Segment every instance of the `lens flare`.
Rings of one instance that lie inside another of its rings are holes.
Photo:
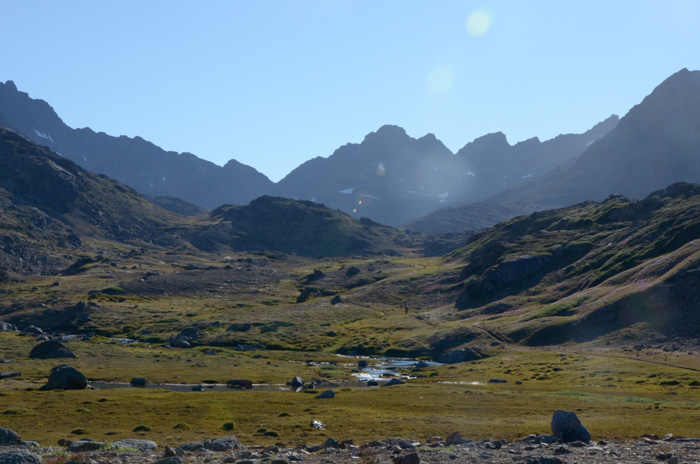
[[[386,173],[386,170],[383,164],[383,162],[380,162],[378,165],[376,172],[377,172],[377,175],[382,176]]]
[[[359,200],[358,203],[358,205],[362,205],[362,200]]]
[[[353,213],[357,213],[357,209],[353,209]]]
[[[490,14],[486,11],[479,9],[472,12],[469,16],[466,23],[466,29],[469,34],[475,37],[483,36],[489,29],[491,25],[492,20]]]
[[[428,76],[427,85],[430,92],[436,95],[443,95],[448,93],[452,88],[454,81],[453,73],[446,67],[442,66],[438,66],[432,70]]]

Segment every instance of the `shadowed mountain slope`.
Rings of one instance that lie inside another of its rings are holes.
[[[224,203],[245,203],[273,189],[273,183],[255,169],[232,160],[223,168],[189,153],[167,152],[154,144],[139,137],[131,138],[125,136],[113,137],[101,132],[96,133],[89,128],[73,129],[66,125],[47,102],[30,98],[27,93],[18,91],[13,82],[0,83],[0,124],[19,132],[31,140],[45,146],[90,171],[108,175],[146,195],[177,197],[205,208],[214,208]]]
[[[56,261],[61,249],[75,249],[81,246],[84,237],[94,237],[125,242],[140,243],[163,240],[159,229],[176,220],[177,216],[156,206],[131,189],[105,176],[96,175],[84,170],[71,161],[55,154],[45,147],[39,146],[13,131],[0,127],[0,217],[2,217],[0,233],[0,250],[4,255],[4,265],[20,272],[43,272],[46,263]]]
[[[518,203],[530,205],[534,209],[564,206],[587,200],[599,201],[611,194],[619,194],[639,198],[675,182],[700,182],[700,71],[689,71],[685,69],[669,77],[639,104],[634,107],[620,121],[616,128],[590,146],[588,150],[573,162],[543,177],[539,180],[494,196],[491,200],[500,203]]]

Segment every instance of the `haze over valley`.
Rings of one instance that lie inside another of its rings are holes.
[[[370,16],[365,4],[303,4],[267,14],[248,4],[215,3],[217,16],[176,1],[156,16],[151,6],[124,5],[135,17],[93,5],[66,10],[99,22],[82,26],[104,50],[126,52],[122,97],[144,129],[144,136],[109,133],[119,117],[99,119],[104,112],[93,86],[102,70],[104,93],[123,71],[93,53],[94,67],[83,66],[84,96],[77,98],[50,53],[44,59],[56,67],[34,79],[35,61],[24,64],[12,49],[0,83],[0,364],[0,463],[118,463],[442,463],[700,462],[700,72],[686,47],[696,33],[693,4],[678,1],[661,11],[653,1],[630,13],[642,25],[657,17],[676,53],[659,54],[657,66],[626,82],[616,78],[640,46],[579,34],[590,9],[546,3],[551,7],[458,6],[378,5]],[[173,147],[173,140],[206,148],[221,145],[221,117],[239,121],[225,133],[229,140],[268,155],[250,163],[249,152],[223,160]],[[168,73],[180,96],[160,104],[163,122],[141,117],[159,97],[146,70]],[[591,59],[581,40],[595,50],[611,75],[602,80],[597,61],[586,74],[553,38]],[[415,69],[440,34],[452,44],[428,73]],[[75,26],[75,20],[49,5],[36,18],[37,37],[56,30],[48,14]],[[114,46],[105,15],[133,28],[139,43],[130,35]],[[90,128],[73,124],[82,97],[95,99]],[[96,50],[87,39],[68,29],[45,47],[71,42]],[[165,121],[172,126],[172,142],[145,136]],[[300,25],[283,40],[279,13]],[[465,55],[484,65],[481,77],[466,72]],[[600,25],[620,24],[622,13],[613,6]],[[75,100],[71,105],[49,83],[54,77]],[[351,26],[367,33],[350,41],[338,33]],[[170,68],[175,49],[192,68]],[[286,70],[276,74],[263,57],[274,57]],[[542,70],[531,70],[539,59],[523,50],[542,51]],[[198,63],[208,76],[187,82]],[[190,25],[188,41],[169,29]],[[464,13],[457,36],[449,17]],[[554,80],[550,61],[569,73]],[[216,70],[234,83],[224,93]],[[559,103],[561,122],[544,114]],[[269,84],[265,94],[244,70]],[[148,44],[153,64],[133,44]],[[25,7],[15,5],[13,19],[27,17]],[[505,57],[530,60],[502,68]],[[183,132],[177,118],[195,121]],[[416,92],[414,74],[427,77]],[[329,66],[309,66],[312,55]],[[203,112],[192,113],[193,94]],[[647,36],[629,32],[643,45]]]

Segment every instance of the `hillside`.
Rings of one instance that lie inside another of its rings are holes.
[[[191,242],[203,251],[216,252],[227,250],[238,251],[280,251],[311,257],[354,255],[380,252],[392,255],[398,254],[396,241],[402,235],[399,231],[364,218],[356,220],[346,214],[314,202],[293,200],[277,197],[262,196],[246,206],[223,206],[211,212],[209,219],[212,223],[191,230],[188,234]]]
[[[675,337],[699,337],[700,298],[691,290],[700,284],[700,185],[678,183],[638,201],[622,196],[612,196],[602,203],[589,202],[562,209],[545,211],[511,220],[472,237],[467,246],[453,253],[451,259],[464,260],[467,264],[460,273],[461,288],[456,304],[460,318],[467,321],[492,319],[500,332],[510,341],[534,345],[563,343],[569,341],[585,342],[607,334],[634,328]]]
[[[175,244],[166,234],[161,234],[161,228],[178,220],[177,216],[154,205],[131,189],[103,176],[99,176],[86,171],[67,159],[56,155],[46,148],[37,145],[13,131],[0,127],[0,217],[1,263],[3,268],[24,273],[38,273],[55,272],[57,266],[65,264],[65,253],[74,253],[84,247],[85,238],[96,238],[136,244]]]

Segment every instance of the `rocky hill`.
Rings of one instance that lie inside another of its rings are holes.
[[[28,94],[18,90],[12,80],[0,85],[0,124],[15,130],[34,142],[47,146],[52,150],[90,171],[109,176],[145,195],[176,197],[202,207],[212,209],[224,203],[244,204],[261,195],[271,191],[273,183],[255,169],[232,160],[223,168],[189,153],[168,152],[139,137],[131,138],[124,136],[114,137],[101,132],[96,133],[89,128],[74,129],[67,126],[47,102],[30,98]]]
[[[467,264],[461,271],[461,291],[455,303],[463,318],[487,317],[498,320],[499,329],[509,340],[530,344],[552,344],[570,341],[584,342],[612,332],[637,326],[669,336],[696,337],[700,335],[699,319],[700,299],[692,289],[700,285],[700,185],[677,183],[639,200],[614,195],[601,203],[589,202],[562,209],[535,213],[508,221],[472,237],[467,246],[453,253],[451,259],[464,259]]]
[[[228,250],[239,251],[281,251],[311,257],[354,255],[382,252],[391,255],[398,254],[396,241],[404,235],[397,230],[364,218],[357,220],[344,213],[314,202],[294,200],[277,197],[263,196],[244,206],[225,205],[213,211],[209,217],[210,223],[192,229],[188,234],[190,241],[203,251],[216,252]]]
[[[177,221],[177,216],[156,206],[131,189],[105,176],[96,175],[84,170],[71,161],[55,154],[45,147],[41,147],[13,131],[0,127],[0,232],[0,250],[2,267],[20,272],[40,273],[49,272],[60,261],[62,252],[79,248],[87,236],[130,243],[171,243],[160,231],[161,226]]]

